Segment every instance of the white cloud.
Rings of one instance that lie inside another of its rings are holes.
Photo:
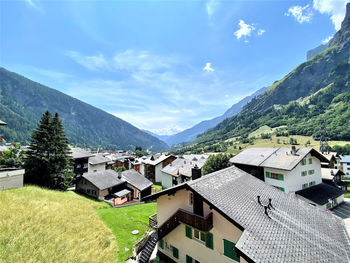
[[[336,30],[339,30],[341,26],[341,22],[343,21],[345,14],[346,8],[346,4],[349,0],[313,0],[313,8],[322,14],[326,14],[330,15],[330,18]]]
[[[238,24],[239,26],[239,28],[234,34],[238,40],[239,39],[242,37],[247,37],[251,35],[252,34],[250,33],[256,29],[254,25],[255,24],[247,24],[241,19]]]
[[[259,29],[257,33],[259,36],[263,35],[266,31],[263,29]]]
[[[326,38],[327,39],[322,40],[322,44],[327,44],[333,37],[334,36],[330,36]]]
[[[292,16],[297,22],[301,24],[305,22],[309,23],[311,21],[313,14],[311,7],[308,5],[307,5],[303,7],[301,6],[293,6],[289,8],[287,13],[284,14],[287,16]]]
[[[206,10],[209,18],[211,21],[211,19],[213,15],[217,10],[220,4],[219,4],[218,0],[210,0],[206,2]]]
[[[209,62],[208,61],[203,69],[203,71],[210,72],[214,72],[215,70],[211,67],[211,63]]]
[[[253,31],[257,30],[256,33],[257,36],[260,36],[264,34],[266,30],[262,29],[257,29],[256,24],[248,24],[243,21],[245,20],[240,19],[238,24],[239,26],[239,28],[234,34],[238,40],[239,39],[244,38],[244,42],[249,44],[249,40],[246,39],[251,36]]]
[[[108,68],[108,63],[105,57],[100,53],[94,56],[89,56],[83,55],[78,52],[74,51],[66,51],[65,54],[66,55],[70,57],[77,63],[92,71],[96,71],[109,69]]]

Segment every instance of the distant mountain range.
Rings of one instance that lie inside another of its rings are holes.
[[[229,138],[246,138],[252,132],[265,125],[272,127],[282,127],[287,130],[289,134],[313,136],[318,139],[320,128],[320,122],[324,120],[329,139],[336,140],[350,140],[350,3],[347,3],[346,14],[340,30],[336,33],[326,49],[298,66],[281,80],[277,81],[267,90],[246,104],[240,113],[223,121],[205,132],[189,145],[177,150],[177,152],[184,152],[188,151],[197,152],[205,151],[207,147],[215,145],[224,146]]]
[[[179,144],[185,144],[190,142],[196,139],[198,135],[215,126],[222,121],[227,118],[234,116],[239,113],[242,109],[244,105],[245,105],[254,98],[268,89],[268,87],[263,87],[251,95],[244,98],[235,104],[230,108],[222,115],[209,120],[205,120],[197,124],[190,128],[176,134],[172,135],[158,135],[149,131],[145,130],[144,131],[152,135],[165,142],[170,146],[173,146]]]
[[[8,125],[0,128],[0,134],[2,134],[5,140],[25,144],[29,143],[32,130],[35,128],[44,111],[48,110],[52,113],[58,112],[63,121],[65,131],[69,138],[69,143],[75,145],[85,147],[101,147],[107,149],[117,149],[134,150],[136,146],[140,146],[144,149],[148,149],[155,152],[169,149],[167,144],[160,140],[146,133],[117,117],[81,101],[56,90],[47,87],[0,67],[0,119],[8,123]]]

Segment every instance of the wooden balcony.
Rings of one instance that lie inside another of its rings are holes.
[[[180,209],[175,213],[165,222],[160,226],[158,226],[157,219],[157,213],[149,217],[149,226],[157,230],[159,240],[165,236],[169,233],[180,224],[180,222],[190,226],[204,232],[208,232],[213,226],[213,216],[211,212],[205,217],[203,217],[187,211],[183,209]]]

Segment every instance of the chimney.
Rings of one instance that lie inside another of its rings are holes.
[[[122,174],[121,176],[122,172],[120,171],[118,171],[118,179],[121,179],[122,178]]]
[[[193,180],[197,179],[201,177],[201,170],[197,165],[196,163],[195,165],[191,170],[192,180]]]
[[[296,155],[296,148],[293,144],[291,152],[292,155]]]

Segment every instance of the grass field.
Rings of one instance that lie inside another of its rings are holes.
[[[22,188],[2,191],[0,191],[0,263],[25,262],[117,262],[117,248],[114,236],[112,232],[100,219],[95,210],[107,206],[106,204],[100,202],[96,202],[78,195],[73,192],[62,192],[47,190],[32,186],[27,186]]]
[[[126,259],[132,255],[132,249],[134,245],[145,233],[148,228],[148,217],[156,212],[156,203],[151,203],[147,204],[143,204],[130,206],[119,208],[105,208],[95,209],[100,217],[112,231],[116,238],[118,246],[118,262],[125,262]],[[139,230],[139,235],[133,235],[130,233],[134,230]]]
[[[290,138],[296,139],[298,144],[296,147],[311,147],[319,151],[319,141],[316,141],[310,136],[291,135],[287,137],[283,136],[278,137],[273,134],[270,139],[263,139],[259,138],[254,140],[252,144],[244,144],[240,143],[234,139],[228,139],[234,141],[234,145],[229,147],[226,152],[235,154],[240,153],[239,146],[243,149],[253,147],[291,147]],[[339,145],[343,146],[350,143],[349,141],[329,141],[328,143],[330,146]],[[267,128],[257,131],[258,134],[261,130],[265,133],[269,133]],[[310,142],[310,144],[306,143]]]

